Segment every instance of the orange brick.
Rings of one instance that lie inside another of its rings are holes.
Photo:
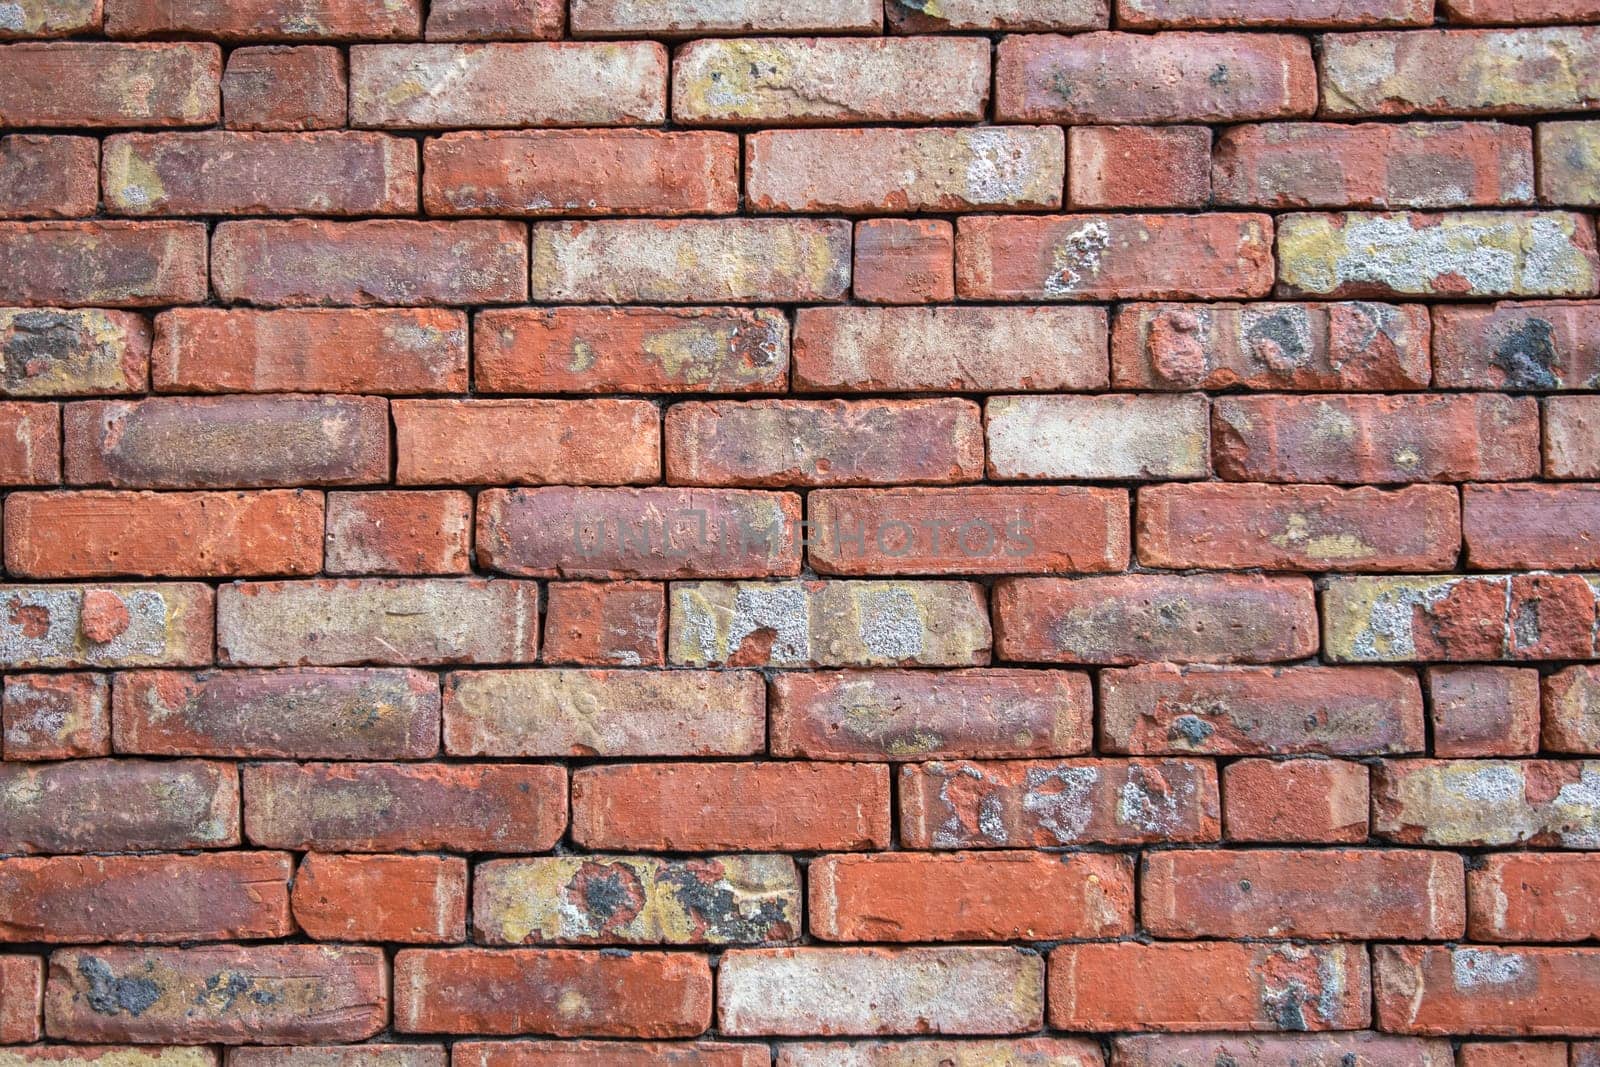
[[[383,491],[356,493],[338,492],[327,495],[326,570],[328,574],[389,575],[466,574],[471,568],[472,499],[464,492],[440,491]]]
[[[295,880],[292,901],[296,924],[312,939],[322,941],[381,941],[413,944],[464,942],[467,904],[467,861],[457,857],[379,855],[369,856],[310,853],[301,861]]]
[[[910,305],[954,301],[954,237],[952,225],[946,221],[879,219],[856,223],[852,291],[857,299],[869,303]]]
[[[1204,127],[1080,126],[1069,129],[1068,203],[1076,208],[1204,207],[1211,198],[1211,131]]]

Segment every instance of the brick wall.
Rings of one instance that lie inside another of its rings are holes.
[[[0,0],[0,673],[0,1063],[148,1067],[1597,1067],[1600,1039],[1600,275],[1592,213],[1599,201],[1600,5],[1593,0],[29,0]]]

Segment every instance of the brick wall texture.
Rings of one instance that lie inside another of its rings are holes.
[[[1600,1067],[1600,1],[1529,0],[0,0],[0,1067]]]

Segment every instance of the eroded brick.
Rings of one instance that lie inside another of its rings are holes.
[[[275,0],[229,0],[224,5],[205,0],[106,0],[106,33],[116,37],[136,37],[175,34],[195,34],[227,40],[318,39],[328,40],[416,38],[421,32],[422,0],[390,0],[353,4],[335,0],[295,0],[294,4]]]
[[[1553,302],[1545,303],[1504,303],[1491,306],[1436,306],[1433,310],[1436,384],[1449,388],[1533,391],[1592,388],[1600,382],[1600,347],[1595,341],[1600,323],[1600,309],[1593,303]]]
[[[134,313],[96,309],[0,308],[0,394],[19,397],[81,396],[144,391],[152,335],[146,319]]]
[[[1109,0],[941,0],[936,5],[917,2],[903,3],[897,1],[886,5],[885,12],[891,32],[913,34],[968,30],[1043,31],[1087,30],[1105,28],[1109,19]],[[852,1063],[849,1067],[865,1067],[867,1060],[860,1065]],[[780,1053],[780,1063],[788,1064]]]
[[[1600,123],[1585,121],[1541,123],[1537,129],[1536,142],[1540,165],[1539,192],[1542,202],[1557,205],[1594,206],[1600,203],[1600,181],[1593,176],[1600,165]]]
[[[44,966],[38,956],[0,955],[0,1046],[37,1041],[42,1037],[41,1013],[44,985]],[[6,1051],[0,1048],[0,1056],[4,1056]]]
[[[999,396],[990,398],[986,404],[987,468],[990,477],[1000,479],[1153,480],[1204,478],[1210,471],[1208,421],[1209,401],[1202,395]]]
[[[88,33],[100,29],[103,16],[103,0],[28,0],[27,4],[17,3],[0,26],[0,39],[68,36],[79,33]]]
[[[1600,1014],[1595,1010],[1592,991],[1600,977],[1600,951],[1591,949],[1418,946],[1382,945],[1373,948],[1373,977],[1377,1024],[1389,1032],[1430,1035],[1466,1033],[1513,1036],[1592,1036],[1600,1032]]]
[[[1498,942],[1562,942],[1591,940],[1600,932],[1600,918],[1594,910],[1595,893],[1600,892],[1600,855],[1509,853],[1486,856],[1468,872],[1469,936],[1474,940]]]
[[[1596,820],[1594,795],[1600,787],[1600,764],[1587,761],[1520,760],[1430,760],[1385,761],[1375,769],[1373,781],[1373,835],[1383,840],[1448,847],[1497,847],[1515,845],[1585,849],[1600,846],[1600,820]]]
[[[1544,430],[1543,441],[1545,475],[1552,478],[1600,478],[1600,400],[1587,396],[1552,396],[1542,402]]]
[[[520,40],[539,40],[560,38],[566,21],[566,5],[564,0],[430,0],[425,36],[431,41],[472,41],[501,39]]]
[[[881,27],[883,11],[877,0],[816,0],[804,5],[790,5],[777,0],[716,0],[687,7],[664,0],[574,0],[570,17],[572,33],[583,36],[644,36],[685,37],[731,34],[828,33],[877,32]]]
[[[208,586],[196,583],[69,585],[0,585],[0,663],[6,670],[87,667],[126,668],[164,666],[204,666],[211,662],[215,594]]]
[[[13,674],[6,678],[3,704],[0,708],[5,761],[40,761],[110,755],[111,751],[110,681],[102,674]]]
[[[1591,754],[1600,754],[1600,668],[1587,665],[1577,665],[1559,671],[1545,678],[1543,684],[1543,745],[1552,751]],[[1531,714],[1534,724],[1539,722],[1537,706]]]

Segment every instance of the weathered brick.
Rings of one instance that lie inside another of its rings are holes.
[[[1015,36],[1003,39],[997,49],[995,83],[995,117],[1001,121],[1058,121],[1070,124],[1231,122],[1312,115],[1317,105],[1316,73],[1307,40],[1293,35],[1174,33],[1152,35],[1101,32],[1067,36]]]
[[[476,314],[474,332],[474,381],[479,392],[546,393],[703,393],[783,392],[788,383],[789,325],[782,313],[773,309],[564,307],[490,310]]]
[[[329,46],[259,46],[232,49],[221,82],[223,121],[228,129],[263,131],[292,131],[338,129],[345,125],[347,113],[347,74],[342,50]]]
[[[1006,848],[1056,847],[1092,843],[1123,845],[1217,840],[1221,826],[1216,771],[1211,761],[1076,759],[1053,761],[941,762],[909,764],[900,769],[899,796],[902,847],[913,849]]]
[[[775,756],[830,760],[900,760],[1027,757],[1084,754],[1091,748],[1093,700],[1088,675],[1074,672],[972,669],[940,672],[890,671],[795,672],[775,675],[771,680],[770,749]]]
[[[106,33],[119,38],[177,34],[196,34],[226,40],[320,39],[330,40],[415,38],[421,34],[422,0],[380,0],[374,3],[351,4],[340,0],[295,0],[294,4],[275,0],[232,0],[220,5],[210,0],[106,0]]]
[[[1536,141],[1540,166],[1539,193],[1542,202],[1556,205],[1593,206],[1600,205],[1600,182],[1593,176],[1600,165],[1600,123],[1590,121],[1544,122],[1537,128]]]
[[[1559,942],[1591,940],[1600,934],[1600,918],[1592,906],[1600,887],[1600,855],[1511,853],[1484,856],[1468,873],[1468,931],[1472,940],[1499,942]]]
[[[423,209],[430,215],[577,216],[731,214],[739,209],[739,141],[736,135],[710,132],[664,132],[648,130],[545,130],[541,131],[449,133],[427,141],[424,150],[426,180],[423,189]]]
[[[794,385],[797,392],[1059,391],[1102,388],[1107,384],[1106,313],[1102,308],[1068,307],[801,308],[797,311],[794,338]]]
[[[1459,212],[1446,214],[1345,212],[1337,214],[1288,214],[1277,218],[1278,296],[1391,298],[1412,295],[1455,297],[1594,296],[1597,288],[1597,262],[1594,236],[1589,219],[1570,213]]]
[[[236,758],[379,759],[428,758],[438,753],[440,700],[437,679],[423,671],[307,668],[271,671],[208,671],[204,672],[136,671],[116,674],[114,740],[118,753]]]
[[[1373,947],[1373,977],[1377,1024],[1389,1032],[1434,1035],[1465,1033],[1513,1036],[1593,1036],[1600,1033],[1600,1012],[1596,1011],[1594,989],[1600,978],[1600,951],[1593,949],[1460,947],[1382,945]]]
[[[561,578],[732,578],[797,575],[800,569],[800,550],[796,538],[801,520],[801,500],[797,494],[715,489],[685,490],[670,488],[614,489],[555,486],[541,489],[487,490],[478,495],[477,547],[479,564],[490,570],[527,577]]]
[[[754,133],[747,138],[745,172],[747,196],[751,210],[783,212],[902,213],[1061,207],[1065,170],[1065,141],[1060,127],[993,126],[980,128],[781,130]]]
[[[246,835],[254,845],[302,850],[366,852],[449,850],[459,852],[536,852],[548,850],[562,834],[566,819],[566,774],[563,768],[546,765],[327,763],[248,763],[242,768]]]
[[[1433,726],[1434,754],[1443,757],[1479,757],[1532,755],[1538,751],[1540,742],[1540,679],[1535,670],[1489,666],[1429,667],[1427,677]]]
[[[207,1047],[181,1046],[33,1045],[23,1047],[0,1047],[0,1064],[4,1067],[31,1067],[36,1064],[59,1064],[102,1067],[218,1067],[220,1062],[217,1052]]]
[[[965,299],[1020,301],[1142,299],[1220,299],[1268,296],[1273,279],[1272,220],[1266,215],[1215,213],[1191,215],[966,216],[958,220],[956,250],[957,292]]]
[[[1212,132],[1204,127],[1080,126],[1069,130],[1068,203],[1075,208],[1204,207],[1211,199]]]
[[[1447,388],[1535,391],[1593,388],[1600,380],[1600,304],[1572,302],[1504,303],[1491,306],[1436,306],[1433,310],[1435,371],[1438,385]]]
[[[573,0],[570,21],[574,36],[640,36],[687,37],[732,34],[827,33],[879,32],[884,9],[876,0],[820,0],[796,7],[776,0],[715,0],[686,7],[666,0]]]
[[[389,981],[383,952],[376,948],[293,945],[253,945],[171,949],[110,946],[57,951],[50,959],[45,1002],[46,1029],[53,1036],[78,1041],[138,1041],[152,1044],[191,1041],[226,1043],[359,1041],[383,1031],[389,1008]]]
[[[0,23],[0,39],[71,36],[80,33],[92,33],[100,28],[103,16],[102,0],[27,0],[15,4]]]
[[[1130,857],[1099,854],[1054,855],[1012,852],[937,854],[907,852],[859,856],[829,856],[816,859],[808,869],[811,935],[829,941],[1028,941],[1122,936],[1132,933],[1134,900],[1133,862]]]
[[[1212,452],[1217,473],[1229,481],[1391,483],[1499,480],[1538,476],[1539,426],[1536,400],[1498,395],[1394,395],[1220,397],[1212,404],[1213,426]]]
[[[1565,1042],[1464,1042],[1460,1047],[1459,1067],[1569,1067],[1568,1050]]]
[[[803,851],[884,849],[890,842],[890,770],[882,764],[774,762],[702,762],[594,766],[574,770],[572,784],[572,838],[576,844],[589,849],[669,851]]]
[[[1600,847],[1600,831],[1592,798],[1600,783],[1600,764],[1586,761],[1521,760],[1413,760],[1384,762],[1376,768],[1373,781],[1373,835],[1383,840],[1448,847],[1499,847],[1513,845],[1583,849]]]
[[[237,939],[284,938],[295,932],[289,909],[289,887],[294,859],[284,852],[220,852],[195,855],[17,857],[0,861],[0,941],[62,943],[112,941],[150,943]]]
[[[552,1034],[560,1036],[688,1037],[701,1033],[711,1024],[712,975],[704,956],[658,952],[610,953],[552,949],[466,950],[405,950],[394,959],[395,1029],[402,1033],[502,1034]]]
[[[1273,668],[1180,666],[1156,663],[1101,672],[1100,744],[1104,751],[1140,754],[1271,755],[1310,753],[1329,755],[1367,755],[1424,751],[1426,739],[1422,693],[1412,672],[1383,668]]]
[[[499,39],[538,40],[560,38],[566,21],[566,5],[564,0],[430,0],[425,36],[431,41],[474,41]]]
[[[943,220],[886,218],[859,221],[854,229],[852,294],[859,302],[914,305],[954,301],[954,230],[951,223]]]
[[[690,43],[677,51],[672,70],[672,118],[686,126],[797,126],[879,122],[981,121],[989,95],[989,42],[971,38],[852,38],[705,40]],[[939,71],[939,78],[928,78],[929,71]]]
[[[988,662],[991,636],[983,589],[974,583],[954,581],[678,582],[670,587],[669,663],[688,666],[856,667],[983,665]]]
[[[217,225],[212,242],[212,279],[218,297],[224,301],[270,306],[454,304],[513,303],[528,297],[526,232],[520,223],[479,220],[457,221],[380,220],[349,222],[297,219],[276,221],[229,221]]]
[[[120,488],[242,488],[382,482],[389,476],[388,406],[382,398],[291,395],[251,397],[157,398],[79,402],[65,406],[64,427],[67,481],[77,484],[107,484]]]
[[[1003,479],[1146,480],[1206,477],[1209,472],[1208,400],[1205,396],[1125,395],[1074,396],[1070,395],[991,397],[985,406],[989,477]]]
[[[1275,843],[1361,843],[1368,838],[1369,788],[1367,767],[1357,763],[1316,759],[1245,759],[1232,762],[1222,770],[1225,837],[1228,841]]]
[[[1430,321],[1427,307],[1352,302],[1348,303],[1166,304],[1125,304],[1118,310],[1111,343],[1112,380],[1117,387],[1171,390],[1237,388],[1294,391],[1394,390],[1424,388],[1429,384]]]
[[[357,45],[350,49],[350,115],[352,126],[420,129],[462,127],[605,126],[661,123],[666,117],[668,53],[662,44],[644,41],[623,43],[555,42],[496,44]]]
[[[22,397],[83,396],[110,393],[141,392],[145,389],[152,333],[145,319],[134,313],[96,309],[4,308],[0,310],[0,395]]]
[[[1543,684],[1543,744],[1549,751],[1600,754],[1600,666],[1576,665],[1559,671],[1545,678]],[[1540,720],[1537,703],[1529,714],[1536,726]],[[1536,737],[1533,744],[1536,750],[1539,741]]]
[[[94,138],[20,134],[0,137],[0,218],[69,218],[95,214],[98,204],[98,146]]]
[[[1331,116],[1401,115],[1488,115],[1589,109],[1600,103],[1600,62],[1594,46],[1600,32],[1590,27],[1553,27],[1506,30],[1456,30],[1330,34],[1322,39],[1320,60],[1322,113]]]
[[[1317,651],[1318,631],[1311,580],[1293,577],[1134,574],[1073,579],[1005,578],[994,589],[996,649],[1000,659],[1034,662],[1125,664],[1150,661],[1263,663],[1305,657]]]
[[[396,482],[401,485],[430,484],[633,484],[659,481],[661,467],[660,414],[653,404],[640,400],[603,398],[588,400],[459,399],[399,400],[392,402],[397,454]]]
[[[534,582],[475,579],[326,579],[309,581],[236,583],[220,587],[218,598],[218,660],[222,664],[244,666],[533,662],[537,649],[538,589]]]
[[[947,947],[943,948],[794,948],[734,950],[724,955],[719,970],[718,1025],[722,1033],[733,1035],[811,1035],[932,1033],[1001,1034],[1033,1031],[1042,1024],[1044,1008],[1044,961],[1033,951],[1006,947]],[[848,988],[853,995],[837,995]]]
[[[34,579],[108,577],[127,575],[162,577],[231,577],[280,574],[315,574],[322,568],[323,496],[297,489],[242,493],[163,493],[96,491],[10,494],[5,503],[5,563],[11,576]]]
[[[1140,881],[1140,922],[1155,938],[1279,938],[1439,940],[1463,937],[1467,920],[1464,860],[1455,854],[1414,850],[1358,849],[1331,851],[1319,849],[1230,851],[1186,850],[1159,851],[1147,853]]]
[[[1104,1057],[1098,1042],[1082,1038],[1018,1037],[992,1040],[942,1040],[823,1042],[785,1043],[778,1046],[778,1067],[983,1067],[985,1060],[1007,1067],[1103,1067]],[[1060,6],[1053,0],[1027,5],[1034,9]],[[892,18],[904,5],[894,4],[888,7]],[[972,7],[959,3],[938,5],[941,11],[953,6]]]
[[[1441,0],[1441,15],[1456,23],[1496,23],[1589,22],[1600,20],[1600,8],[1591,0]],[[1586,1063],[1576,1067],[1589,1067]]]
[[[355,1046],[239,1047],[228,1050],[227,1067],[446,1067],[449,1052],[441,1045],[425,1045],[364,1044]]]
[[[501,1043],[458,1041],[453,1045],[451,1056],[458,1067],[583,1067],[601,1061],[611,1067],[769,1067],[772,1052],[765,1045],[715,1042],[652,1042],[577,1040],[560,1041],[517,1040]]]
[[[1128,499],[1124,490],[1081,487],[981,487],[947,489],[921,488],[820,490],[809,495],[809,562],[819,573],[850,575],[878,574],[1079,573],[1121,570],[1127,566],[1129,552]]]
[[[301,861],[296,875],[292,899],[295,922],[313,940],[398,942],[411,944],[460,942],[465,940],[468,878],[467,861],[459,857],[384,855],[369,856],[310,853]]]
[[[7,670],[101,667],[203,666],[211,662],[215,595],[209,587],[196,583],[69,585],[0,585],[0,666]]]
[[[1335,124],[1331,123],[1243,125],[1220,132],[1210,185],[1219,204],[1266,207],[1444,208],[1528,204],[1534,199],[1532,134],[1526,128],[1488,123]]]
[[[357,493],[329,493],[327,503],[326,574],[394,575],[465,574],[471,569],[472,498],[463,492],[442,490],[434,491],[384,491]]]
[[[1138,558],[1146,567],[1331,571],[1447,570],[1455,566],[1461,543],[1461,515],[1455,487],[1418,485],[1392,490],[1316,486],[1201,483],[1147,487],[1138,490]]]
[[[67,853],[223,848],[239,845],[240,795],[233,765],[193,761],[75,760],[35,765],[0,763],[0,854]]]
[[[42,1037],[41,1012],[44,983],[42,962],[38,956],[0,955],[0,1045],[37,1041]]]
[[[815,302],[842,299],[850,283],[851,224],[844,219],[729,218],[664,220],[607,220],[568,222],[535,222],[532,227],[532,295],[535,300],[586,303],[732,303]]]
[[[1239,1067],[1432,1067],[1456,1067],[1450,1042],[1365,1032],[1350,1032],[1334,1034],[1296,1034],[1241,1036],[1224,1035],[1184,1036],[1140,1035],[1117,1037],[1111,1042],[1118,1067],[1172,1067],[1190,1062],[1204,1063],[1207,1058],[1231,1061]]]
[[[1495,486],[1466,486],[1463,490],[1463,529],[1467,551],[1467,564],[1477,569],[1545,569],[1569,570],[1600,566],[1600,486],[1579,484],[1567,485],[1524,484]]]
[[[1426,26],[1432,24],[1433,10],[1431,0],[1367,0],[1330,7],[1311,0],[1117,0],[1118,26],[1142,29],[1166,28],[1287,26],[1334,28],[1383,25],[1406,26]]]
[[[33,307],[95,305],[130,307],[200,302],[207,298],[205,225],[192,222],[89,221],[85,222],[0,223],[0,301]]]
[[[109,679],[99,674],[14,674],[6,677],[2,709],[4,759],[8,761],[39,761],[111,755],[111,692]]]
[[[1548,478],[1600,478],[1600,400],[1587,396],[1547,397],[1542,404],[1544,419],[1544,471]]]
[[[57,405],[41,403],[0,402],[0,485],[48,485],[60,481],[60,414]]]
[[[659,666],[665,663],[666,611],[664,584],[649,582],[549,582],[541,658],[544,663],[598,666]]]
[[[459,756],[567,757],[738,756],[763,752],[766,726],[764,685],[756,672],[697,671],[539,670],[457,672],[446,677],[444,731],[446,753]]]
[[[221,48],[211,43],[168,42],[157,44],[129,44],[92,41],[8,44],[0,51],[8,76],[0,83],[0,124],[14,128],[37,127],[90,128],[201,126],[217,122],[220,111]]]
[[[795,939],[801,932],[800,875],[790,857],[757,855],[678,859],[638,856],[576,856],[493,861],[479,865],[475,872],[473,910],[475,939],[486,945],[554,944],[741,944]]]

